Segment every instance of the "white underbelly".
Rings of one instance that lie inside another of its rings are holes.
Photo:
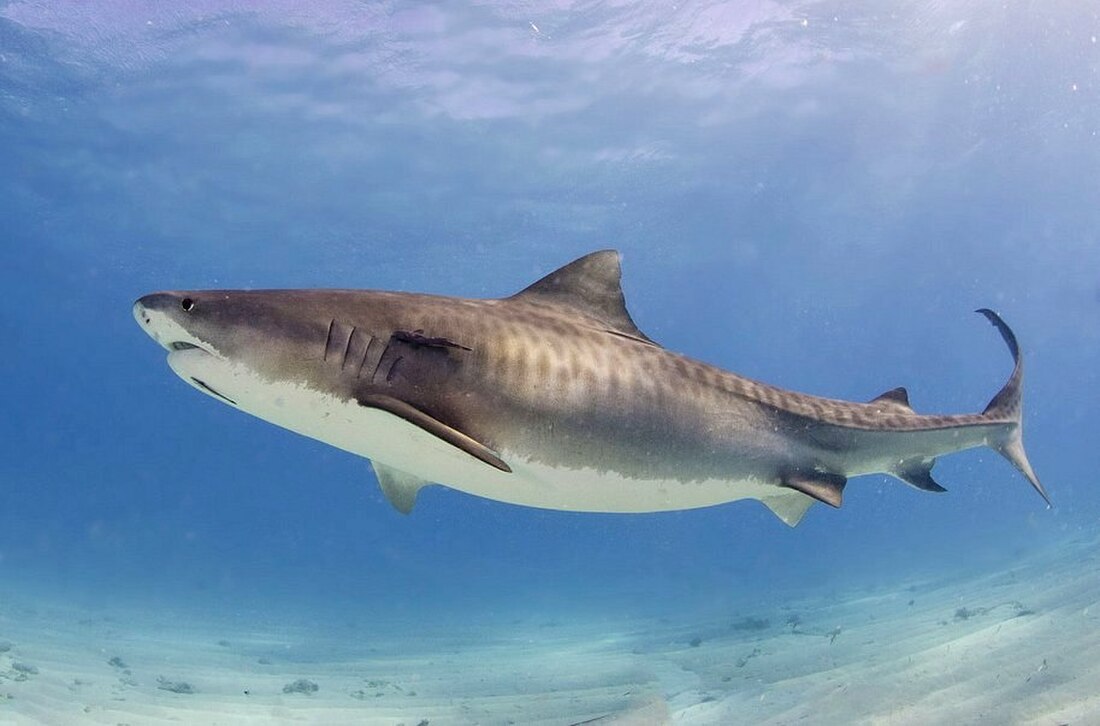
[[[628,478],[614,472],[564,466],[548,466],[505,454],[504,458],[513,468],[513,474],[496,477],[470,476],[450,481],[436,480],[454,488],[471,494],[510,503],[542,508],[571,511],[636,513],[690,509],[714,505],[745,498],[760,498],[776,491],[751,480],[737,482],[713,479],[694,481]]]
[[[241,410],[285,428],[405,472],[428,482],[439,483],[463,492],[509,503],[556,510],[635,513],[699,508],[745,498],[763,499],[777,495],[774,485],[748,478],[740,480],[708,479],[692,481],[628,478],[615,472],[571,467],[567,461],[553,466],[533,461],[522,453],[505,449],[497,452],[513,471],[502,472],[398,416],[292,382],[269,382],[257,376],[245,366],[231,364],[196,351],[185,351],[168,356],[174,371],[203,393],[214,395],[191,379],[196,378],[235,402]]]

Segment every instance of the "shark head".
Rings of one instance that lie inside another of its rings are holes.
[[[446,479],[457,470],[472,478],[511,470],[494,452],[452,424],[471,421],[470,392],[462,388],[454,395],[443,385],[462,364],[475,360],[471,348],[439,334],[439,319],[445,319],[465,303],[402,293],[355,290],[215,290],[155,293],[140,298],[133,306],[133,315],[144,331],[166,350],[170,369],[194,388],[240,410],[290,430],[372,459],[377,466],[413,462],[418,477],[407,481],[397,474],[382,474],[406,509],[425,480]],[[465,402],[464,410],[456,408],[455,401]]]
[[[318,364],[324,355],[325,330],[307,305],[295,305],[291,295],[275,295],[246,291],[182,291],[156,293],[144,296],[134,304],[133,315],[142,329],[168,351],[168,363],[173,371],[192,386],[224,402],[251,412],[259,405],[269,405],[274,385],[309,387],[320,392],[333,393],[340,383],[338,373]]]

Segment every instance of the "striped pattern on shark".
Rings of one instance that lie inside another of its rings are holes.
[[[794,527],[816,500],[839,508],[849,477],[887,472],[922,491],[945,491],[930,475],[937,456],[979,446],[991,447],[1013,463],[1049,505],[1049,497],[1029,463],[1022,444],[1022,357],[1015,335],[994,311],[979,310],[1000,332],[1014,360],[1014,372],[981,414],[920,415],[911,408],[905,388],[895,388],[865,403],[822,398],[774,387],[666,350],[640,331],[627,311],[621,287],[619,254],[607,249],[582,257],[507,298],[479,300],[396,292],[349,290],[227,290],[154,293],[135,302],[134,313],[140,325],[168,350],[169,366],[189,384],[221,401],[276,424],[371,459],[386,497],[401,511],[410,512],[422,486],[435,482],[469,493],[516,504],[574,511],[639,512],[688,509],[748,498],[759,499],[786,523]]]

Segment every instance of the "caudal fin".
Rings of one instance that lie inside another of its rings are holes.
[[[1023,372],[1022,358],[1016,337],[1012,331],[999,315],[990,309],[983,308],[976,311],[984,316],[997,328],[1013,356],[1015,365],[1012,374],[1002,388],[993,398],[983,412],[983,416],[996,420],[1004,421],[1008,424],[999,439],[990,442],[990,447],[999,452],[1021,472],[1050,507],[1052,502],[1029,462],[1022,442],[1022,394]]]

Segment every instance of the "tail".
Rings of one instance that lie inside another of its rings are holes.
[[[1049,496],[1029,463],[1022,441],[1022,394],[1023,372],[1022,358],[1015,335],[1006,323],[992,310],[983,308],[976,311],[984,316],[997,328],[1013,356],[1015,365],[1012,374],[1002,388],[993,398],[983,412],[983,416],[1008,423],[999,439],[991,442],[990,447],[996,450],[1010,462],[1026,477],[1033,487],[1050,507],[1051,503]]]

